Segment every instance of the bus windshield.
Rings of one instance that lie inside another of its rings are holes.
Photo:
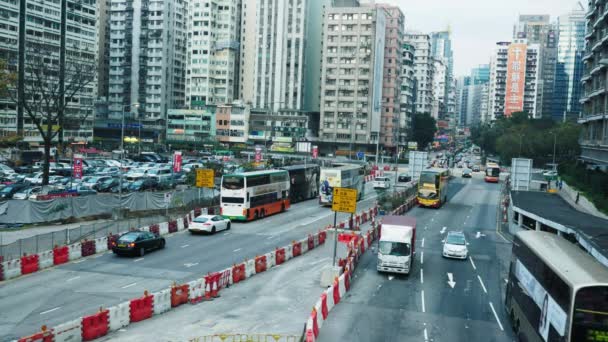
[[[231,190],[239,190],[244,188],[244,179],[243,177],[235,176],[225,176],[223,177],[222,186],[223,188]]]
[[[420,181],[419,179],[420,184],[431,184],[436,187],[437,187],[436,181],[437,179],[437,175],[434,173],[424,173],[424,172],[420,174]]]
[[[603,341],[608,334],[608,287],[604,286],[593,286],[580,289],[576,294],[574,305],[574,311],[572,337],[572,341]]]
[[[486,171],[486,175],[492,177],[498,177],[500,173],[500,170],[501,169],[492,167],[493,168],[487,168]]]

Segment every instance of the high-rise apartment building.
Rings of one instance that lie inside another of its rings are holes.
[[[405,36],[405,41],[414,46],[415,50],[414,61],[415,77],[417,82],[416,93],[416,113],[424,113],[431,114],[433,103],[435,100],[433,89],[434,60],[431,54],[431,46],[430,35],[422,33],[408,32]]]
[[[437,59],[441,59],[445,67],[444,82],[443,80],[444,88],[442,98],[437,97],[435,101],[443,104],[436,105],[436,108],[444,108],[438,113],[438,117],[443,120],[450,120],[453,116],[455,112],[455,97],[453,63],[454,63],[451,36],[451,32],[449,29],[445,31],[433,32],[430,34],[431,40],[431,55]]]
[[[540,64],[540,48],[538,44],[528,44],[525,39],[518,39],[509,45],[508,50],[507,69],[504,116],[509,117],[515,112],[524,111],[534,118],[540,118],[541,114],[537,109],[539,92]]]
[[[376,5],[379,9],[384,9],[386,17],[383,75],[382,108],[380,134],[380,143],[386,148],[396,151],[398,140],[400,116],[400,102],[401,76],[401,65],[404,31],[405,27],[404,22],[405,20],[403,12],[397,6],[381,5]]]
[[[352,151],[353,149],[373,151],[378,149],[378,137],[381,127],[384,58],[387,20],[386,12],[383,8],[370,6],[359,7],[327,7],[323,17],[324,34],[322,47],[321,98],[319,138],[329,150],[347,149]]]
[[[23,53],[25,63],[23,80],[25,85],[25,97],[45,96],[42,91],[34,91],[31,85],[35,82],[41,82],[30,72],[34,70],[51,69],[58,73],[60,64],[61,14],[61,3],[57,1],[37,1],[27,0],[25,4],[25,13],[20,13],[20,1],[0,0],[1,21],[0,26],[0,59],[4,60],[13,71],[18,71],[20,52]],[[73,85],[74,78],[68,75],[79,70],[97,70],[98,36],[98,6],[94,0],[82,0],[76,1],[68,0],[67,4],[65,49],[66,63],[65,80],[66,94]],[[93,137],[94,103],[97,96],[97,76],[93,74],[87,78],[86,86],[68,99],[63,128],[63,140],[91,141]],[[0,98],[0,135],[22,134],[24,141],[42,141],[38,129],[25,112],[19,109],[14,100],[9,97]],[[41,87],[47,90],[45,94],[58,94],[59,77],[46,74],[49,83],[48,87]],[[23,32],[24,36],[23,44],[24,49],[20,51],[20,41],[19,32]],[[23,18],[23,30],[20,29],[20,18]]]
[[[608,25],[604,20],[608,5],[605,1],[591,0],[589,4],[589,10],[585,16],[586,20],[586,41],[585,54],[583,58],[585,65],[582,80],[584,91],[581,100],[583,110],[577,122],[583,126],[580,140],[581,152],[580,158],[587,163],[600,166],[605,170],[608,166],[608,116],[608,91],[605,86],[607,79],[606,75],[608,46],[604,44],[608,39]]]
[[[510,42],[497,42],[491,57],[488,96],[488,114],[486,117],[488,122],[492,122],[504,116],[505,107],[507,72]]]
[[[581,79],[583,72],[583,61],[585,38],[585,9],[581,3],[577,3],[576,7],[570,12],[558,17],[557,25],[559,30],[558,39],[558,49],[555,74],[553,110],[553,120],[560,121],[570,118],[578,118],[582,108],[580,101],[582,92]]]
[[[415,112],[416,79],[415,76],[414,61],[415,49],[413,45],[409,43],[403,43],[401,66],[402,66],[401,73],[400,106],[399,137],[399,144],[406,144],[408,136],[407,133],[410,126],[411,120]]]
[[[98,97],[104,98],[104,102],[107,100],[109,84],[109,74],[110,32],[110,21],[109,23],[110,14],[111,0],[97,0],[98,22],[98,51],[97,58],[98,66],[97,70],[98,76],[98,88],[97,93]]]
[[[446,119],[446,112],[445,108],[447,104],[446,99],[446,94],[447,86],[446,88],[447,72],[448,72],[446,62],[441,58],[433,58],[433,75],[432,84],[434,97],[434,101],[432,103],[431,115],[437,120],[442,120]]]
[[[109,115],[109,119],[121,119],[124,112],[137,112],[137,117],[150,125],[161,125],[166,119],[168,108],[183,108],[185,104],[186,29],[187,14],[187,3],[181,0],[172,0],[168,1],[152,0],[143,2],[138,0],[111,0],[110,17],[110,40]],[[211,9],[207,8],[205,16],[211,17]],[[203,56],[202,49],[196,58],[208,58]],[[132,106],[139,103],[137,110]],[[203,18],[199,18],[202,26]]]
[[[555,71],[557,56],[557,28],[555,23],[550,22],[550,15],[520,15],[518,21],[514,26],[513,35],[513,39],[526,39],[527,44],[534,44],[538,45],[539,51],[539,72],[536,111],[537,113],[535,117],[551,117],[554,98],[553,93],[555,78]]]
[[[195,108],[207,105],[227,104],[233,101],[238,92],[238,76],[241,14],[241,0],[193,0],[188,2],[187,41],[186,82],[186,107]]]

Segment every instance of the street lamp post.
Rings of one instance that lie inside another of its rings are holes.
[[[125,112],[125,108],[129,108],[129,112],[132,107],[139,108],[139,103],[135,103],[130,105],[124,105],[122,109],[122,113],[121,136],[121,153],[119,179],[119,205],[122,205],[122,197],[123,177],[123,163],[125,156],[124,144]]]

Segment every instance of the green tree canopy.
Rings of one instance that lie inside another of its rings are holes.
[[[412,123],[412,134],[413,140],[418,143],[418,148],[422,150],[426,148],[434,139],[435,134],[437,130],[436,120],[429,114],[417,114],[413,116]]]

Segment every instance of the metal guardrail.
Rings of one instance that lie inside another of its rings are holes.
[[[233,334],[219,334],[203,336],[192,338],[187,341],[191,342],[300,342],[302,337],[294,335],[272,334],[241,334],[235,333]]]

